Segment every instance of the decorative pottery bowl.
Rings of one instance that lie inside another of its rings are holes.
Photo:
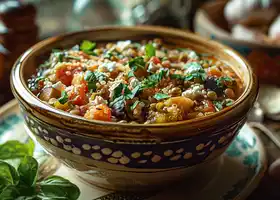
[[[195,32],[202,36],[212,39],[216,40],[221,43],[225,44],[233,48],[246,57],[252,67],[254,71],[257,75],[260,83],[264,83],[275,84],[280,85],[280,81],[279,77],[280,73],[280,50],[279,46],[268,44],[253,42],[242,40],[234,39],[231,35],[228,24],[224,16],[224,8],[227,2],[223,0],[221,1],[215,1],[204,4],[197,12],[195,16],[194,25]]]
[[[42,41],[25,52],[16,62],[11,74],[11,83],[14,95],[18,101],[26,123],[29,134],[41,144],[45,150],[71,168],[75,169],[79,177],[88,182],[103,187],[120,190],[132,190],[149,189],[168,184],[173,181],[179,180],[188,175],[199,165],[215,158],[222,154],[244,124],[248,112],[253,105],[257,95],[258,86],[256,78],[247,62],[235,51],[214,41],[207,40],[193,34],[174,29],[149,26],[141,26],[137,27],[104,27],[55,37]],[[35,72],[36,68],[41,61],[41,57],[49,52],[54,48],[65,48],[70,47],[85,39],[97,41],[128,40],[142,39],[149,37],[162,37],[166,42],[176,44],[182,47],[190,47],[199,52],[212,53],[229,64],[244,81],[244,92],[232,106],[212,115],[201,118],[173,123],[159,124],[124,124],[112,122],[94,121],[89,121],[85,119],[54,108],[41,101],[29,91],[26,83],[31,74]]]

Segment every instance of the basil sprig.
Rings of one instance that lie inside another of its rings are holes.
[[[34,144],[31,139],[27,144],[25,144],[12,140],[0,145],[0,200],[44,200],[49,199],[76,200],[80,195],[80,191],[78,187],[69,181],[64,178],[57,176],[52,176],[40,181],[37,180],[38,174],[39,165],[35,158],[32,157],[33,152],[34,148]],[[15,163],[10,161],[15,159],[19,159],[19,165],[15,165]]]

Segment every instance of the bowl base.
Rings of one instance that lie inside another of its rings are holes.
[[[91,185],[91,187],[96,187],[102,189],[114,191],[127,192],[140,192],[142,191],[155,193],[166,188],[170,189],[173,185],[176,186],[182,184],[191,184],[195,183],[201,185],[201,187],[205,187],[212,182],[216,175],[218,173],[223,162],[223,156],[220,156],[212,160],[204,163],[198,166],[172,170],[171,172],[160,172],[160,176],[155,175],[160,179],[155,179],[156,181],[152,182],[150,181],[151,177],[154,177],[154,173],[140,173],[142,177],[143,182],[139,182],[139,178],[138,177],[137,182],[131,178],[131,174],[129,172],[128,178],[120,178],[116,177],[106,178],[95,177],[90,175],[85,175],[85,174],[72,169],[70,169],[72,173],[75,173],[75,175],[78,179],[87,184]],[[165,176],[164,177],[164,173],[173,173],[173,177],[171,180],[169,175]]]

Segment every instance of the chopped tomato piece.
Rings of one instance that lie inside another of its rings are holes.
[[[153,56],[151,59],[154,64],[158,64],[161,63],[160,59],[157,57]]]
[[[85,117],[85,118],[97,120],[106,121],[111,121],[111,112],[110,108],[106,105],[105,104],[102,104],[95,106],[86,112]]]
[[[63,68],[60,68],[62,69],[58,69],[56,72],[56,75],[57,79],[67,86],[70,86],[73,78],[73,76],[71,72],[69,74],[65,73],[67,72],[67,69]]]
[[[71,92],[71,93],[69,98],[73,101],[71,102],[75,105],[80,105],[78,106],[85,105],[87,103],[86,94],[86,93],[88,89],[89,88],[85,85],[87,84],[82,84],[82,85],[77,87],[76,90],[76,92]]]
[[[204,112],[215,112],[215,107],[213,103],[209,100],[207,100],[207,106],[208,107],[204,108]]]

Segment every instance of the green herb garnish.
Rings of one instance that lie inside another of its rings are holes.
[[[159,72],[151,75],[149,76],[141,82],[142,88],[142,89],[144,88],[148,88],[156,86],[165,76],[168,76],[169,72],[169,71],[170,70],[161,68]]]
[[[132,91],[130,91],[127,85],[122,83],[119,83],[117,87],[114,90],[113,95],[113,99],[115,99],[119,97],[120,96],[124,96],[125,99],[130,99],[134,98],[137,93],[140,89],[140,86],[136,86]]]
[[[127,78],[135,77],[134,72],[133,71],[129,71],[127,76],[129,77]]]
[[[104,58],[110,59],[113,55],[113,53],[109,50],[105,53]]]
[[[141,102],[137,100],[137,102],[136,100],[130,108],[130,110],[134,110],[136,107],[136,106]]]
[[[60,104],[65,104],[68,100],[68,96],[66,92],[67,91],[62,91],[61,96],[58,100]]]
[[[188,63],[183,67],[187,70],[184,72],[188,75],[185,78],[185,80],[191,80],[198,79],[204,81],[205,81],[207,76],[205,71],[201,65],[197,62],[192,62]]]
[[[135,96],[140,90],[141,86],[139,85],[138,85],[131,91],[126,93],[125,96],[127,99],[133,99]]]
[[[65,52],[61,51],[55,51],[54,54],[57,58],[58,62],[63,62],[63,58],[65,57]]]
[[[218,78],[216,82],[217,82],[217,86],[221,88],[225,88],[225,86],[230,87],[234,86],[235,82],[231,77],[225,76],[227,77],[222,77]]]
[[[151,44],[146,44],[145,49],[146,57],[147,55],[150,59],[151,57],[156,55],[156,51],[155,47]]]
[[[48,177],[43,180],[39,181],[38,176],[39,165],[36,159],[32,157],[34,149],[34,144],[32,140],[26,144],[18,142],[20,141],[11,140],[1,145],[0,146],[0,199],[7,200],[32,200],[55,199],[61,199],[76,200],[80,195],[80,191],[78,187],[69,181],[63,178],[58,176],[54,176]]]
[[[132,70],[133,71],[137,71],[140,67],[140,69],[144,69],[145,67],[146,62],[145,64],[144,59],[143,57],[142,57],[137,57],[133,59],[132,59],[128,62],[129,66]]]
[[[221,101],[213,101],[213,103],[217,111],[219,111],[223,109],[223,102]]]
[[[167,99],[165,98],[170,98],[170,96],[166,94],[162,93],[157,93],[153,96],[156,100]]]
[[[96,45],[97,44],[88,40],[84,40],[80,46],[80,50],[89,55],[92,55],[96,56],[96,53],[93,52],[94,48],[95,50]]]
[[[80,46],[80,49],[83,51],[88,52],[86,51],[91,51],[96,47],[96,43],[94,42],[92,42],[88,40],[84,40]]]
[[[185,76],[180,74],[172,74],[171,73],[170,78],[173,79],[185,80]]]
[[[96,89],[97,78],[94,72],[88,71],[86,71],[84,78],[85,82],[86,80],[88,84],[88,89],[91,91],[95,91]]]
[[[109,106],[112,110],[113,114],[118,117],[121,116],[125,115],[124,114],[125,102],[125,98],[122,94],[122,96],[120,96],[115,99],[111,102],[110,102]]]
[[[70,59],[77,60],[81,60],[81,58],[75,56],[67,55],[69,56],[65,56],[65,58]]]
[[[233,105],[234,101],[235,100],[229,99],[225,99],[225,104],[226,106],[230,106]]]

